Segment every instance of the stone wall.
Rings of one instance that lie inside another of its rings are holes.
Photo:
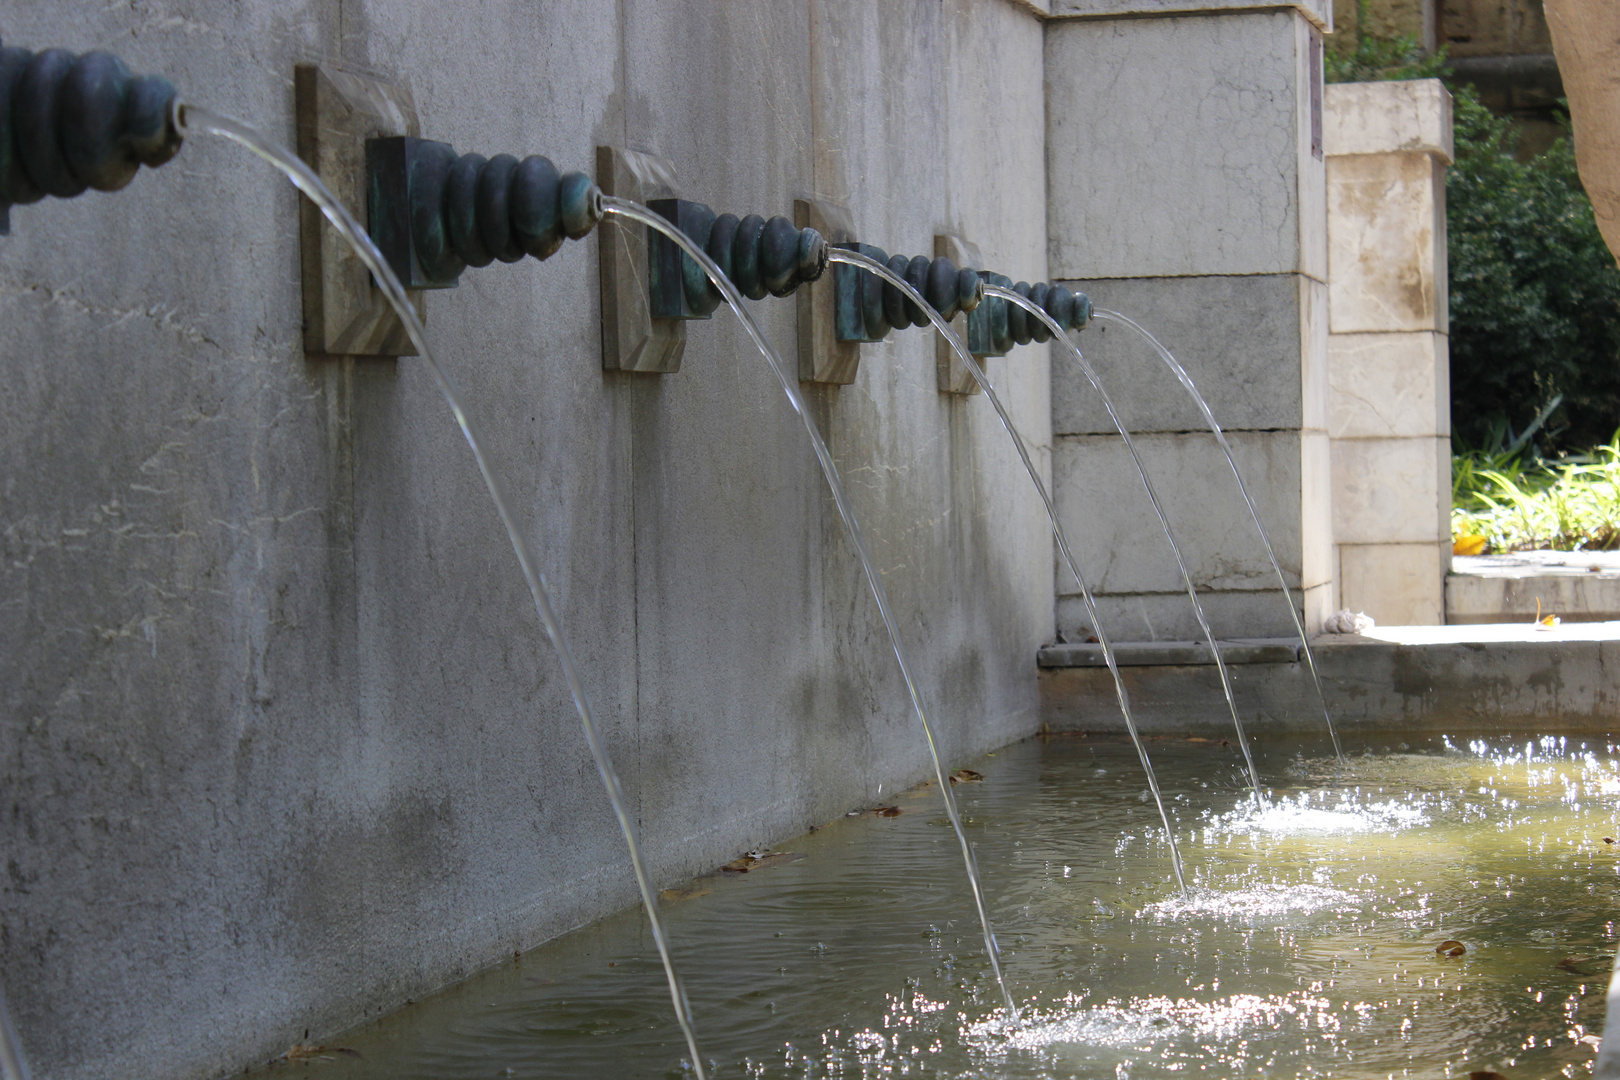
[[[0,808],[0,979],[40,1080],[215,1077],[342,1028],[634,900],[633,883],[568,695],[466,448],[419,362],[306,359],[300,341],[298,205],[290,185],[236,146],[201,137],[123,192],[18,208],[0,250],[0,440],[8,466],[0,488]],[[876,613],[799,425],[762,361],[727,314],[690,326],[682,371],[662,377],[602,373],[595,239],[536,262],[474,270],[428,302],[428,333],[477,414],[560,605],[660,883],[673,882],[921,778],[926,754]],[[929,253],[937,231],[971,238],[992,265],[1028,281],[1048,278],[1044,32],[1036,10],[1007,0],[893,6],[861,0],[425,4],[410,0],[155,0],[137,5],[0,0],[0,35],[13,46],[114,49],[138,71],[163,71],[191,98],[293,143],[293,64],[319,60],[408,85],[427,136],[476,152],[547,153],[563,168],[589,168],[602,143],[657,151],[675,163],[683,193],[723,210],[791,214],[794,198],[814,194],[848,204],[863,238],[896,252]],[[932,338],[911,330],[865,350],[855,384],[811,389],[812,407],[847,478],[951,757],[995,746],[1035,729],[1035,648],[1052,636],[1052,551],[1044,516],[985,400],[938,393]],[[1017,423],[1048,461],[1050,416],[1045,350],[996,365]],[[1234,16],[1266,31],[1265,55],[1293,55],[1303,23],[1286,15]],[[792,354],[796,305],[761,302],[766,331]]]
[[[1451,474],[1445,174],[1452,152],[1451,97],[1438,79],[1395,82],[1338,84],[1328,87],[1326,121],[1330,305],[1329,372],[1334,540],[1341,604],[1386,624],[1436,624],[1445,622],[1443,580],[1450,561]]]

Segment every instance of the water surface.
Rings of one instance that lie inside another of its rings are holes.
[[[802,860],[695,880],[663,908],[714,1077],[1144,1078],[1149,1077],[1438,1077],[1491,1068],[1517,1078],[1589,1075],[1602,1018],[1620,886],[1619,771],[1605,740],[1511,737],[1400,742],[1396,735],[1349,741],[1350,768],[1337,769],[1328,746],[1274,738],[1255,741],[1270,805],[1258,813],[1247,801],[1241,756],[1222,741],[1157,739],[1151,749],[1182,840],[1190,892],[1174,891],[1162,830],[1131,746],[1113,738],[1057,737],[1023,743],[971,764],[985,779],[956,785],[1024,1023],[1004,1026],[978,925],[937,791],[925,786],[896,798],[897,816],[850,816],[777,848]],[[609,918],[332,1042],[354,1052],[274,1067],[280,1076],[334,1080],[681,1076],[685,1048],[640,911]],[[1453,938],[1467,948],[1461,957],[1437,956],[1435,946]]]

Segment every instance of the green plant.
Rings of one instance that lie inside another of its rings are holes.
[[[1454,456],[1452,528],[1454,539],[1471,535],[1485,537],[1488,552],[1536,549],[1573,550],[1612,550],[1620,547],[1620,435],[1590,453],[1553,462],[1530,458],[1517,451],[1473,451]]]
[[[1420,41],[1412,36],[1382,37],[1368,32],[1369,13],[1367,0],[1359,0],[1357,11],[1357,30],[1353,49],[1343,52],[1329,50],[1324,57],[1325,77],[1328,82],[1380,81],[1437,77],[1444,75],[1447,68],[1446,51],[1444,47],[1431,54],[1426,53]]]

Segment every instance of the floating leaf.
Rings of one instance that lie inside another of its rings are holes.
[[[722,871],[732,873],[747,873],[757,869],[762,869],[803,860],[806,856],[802,853],[788,852],[771,852],[761,849],[756,849],[721,867]]]
[[[666,902],[676,902],[708,895],[711,891],[708,887],[694,885],[693,886],[672,888],[662,890],[660,894],[660,900]]]
[[[1435,950],[1438,955],[1449,957],[1459,957],[1466,953],[1466,946],[1462,942],[1455,940],[1447,940],[1438,945]]]
[[[971,769],[962,768],[954,771],[950,774],[950,779],[953,784],[960,782],[963,783],[982,782],[984,778],[983,774]]]

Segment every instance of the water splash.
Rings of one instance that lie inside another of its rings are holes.
[[[1125,722],[1146,774],[1150,791],[1159,811],[1171,852],[1173,872],[1179,889],[1186,889],[1182,863],[1174,831],[1163,801],[1152,765],[1132,715],[1128,696],[1113,649],[1100,620],[1092,594],[1073,557],[1050,495],[1035,468],[1026,446],[995,390],[970,352],[949,325],[915,288],[884,265],[857,252],[836,248],[829,251],[830,260],[866,269],[896,287],[922,310],[959,356],[998,414],[1044,504],[1057,546],[1077,581],[1111,675]]]
[[[1005,981],[998,948],[984,899],[976,860],[965,832],[932,726],[900,636],[879,571],[870,554],[830,452],[799,389],[796,372],[790,372],[784,360],[762,332],[738,290],[702,248],[664,218],[631,201],[605,195],[604,210],[641,223],[664,234],[699,264],[718,288],[777,377],[795,412],[802,420],[835,503],[859,559],[888,635],[915,713],[923,728],[935,775],[948,817],[959,844],[983,933],[986,950],[1010,1017],[1017,1020],[1018,1008]]]
[[[1064,330],[1038,305],[1014,291],[996,286],[987,286],[986,293],[1017,304],[1042,321],[1057,341],[1062,342],[1089,382],[1099,395],[1138,472],[1140,480],[1172,551],[1198,623],[1215,663],[1225,698],[1252,786],[1252,797],[1257,808],[1263,803],[1259,778],[1250,747],[1236,704],[1230,675],[1170,524],[1136,449],[1135,442],[1126,426],[1122,423],[1109,396],[1092,367]]]
[[[388,302],[399,316],[466,440],[487,490],[504,525],[541,622],[555,650],[609,800],[625,840],[636,881],[665,973],[676,1016],[687,1044],[695,1077],[704,1080],[706,1074],[696,1039],[689,1001],[670,955],[668,941],[658,913],[657,898],[644,864],[636,828],[627,808],[619,779],[597,728],[584,684],[544,580],[499,480],[485,456],[482,441],[453,381],[437,362],[427,342],[424,329],[404,289],[364,229],[303,161],[247,124],[200,107],[176,101],[173,124],[182,135],[217,134],[238,143],[278,169],[314,203],[364,263]]]
[[[1009,1050],[1038,1051],[1066,1044],[1148,1054],[1171,1043],[1191,1043],[1198,1046],[1230,1042],[1251,1031],[1275,1031],[1285,1025],[1296,1026],[1314,1022],[1324,1027],[1336,1021],[1331,1000],[1306,992],[1275,995],[1236,994],[1210,1001],[1159,996],[1114,1000],[1087,1007],[1082,995],[1071,995],[1060,1007],[1035,1014],[1018,1030],[1009,1030],[988,1021],[966,1027],[963,1038],[986,1053],[1004,1053]]]
[[[1250,926],[1275,923],[1321,912],[1352,913],[1360,910],[1363,901],[1355,895],[1342,889],[1312,884],[1261,884],[1232,889],[1202,887],[1146,905],[1136,915],[1160,922],[1188,920],[1204,923],[1214,919]]]
[[[1217,441],[1233,474],[1284,596],[1307,662],[1335,753],[1340,765],[1345,764],[1346,760],[1327,705],[1315,659],[1298,610],[1294,605],[1292,595],[1268,535],[1245,484],[1225,435],[1204,398],[1185,369],[1176,359],[1150,332],[1128,317],[1115,311],[1099,309],[1094,312],[1094,318],[1120,323],[1137,333],[1153,348],[1192,397]]]
[[[1405,829],[1420,827],[1429,823],[1429,817],[1422,805],[1394,800],[1361,802],[1356,792],[1337,792],[1337,802],[1328,803],[1328,792],[1302,792],[1295,796],[1275,801],[1260,809],[1243,807],[1211,820],[1209,827],[1217,832],[1236,833],[1267,833],[1281,835],[1363,834],[1368,833],[1393,834]]]

